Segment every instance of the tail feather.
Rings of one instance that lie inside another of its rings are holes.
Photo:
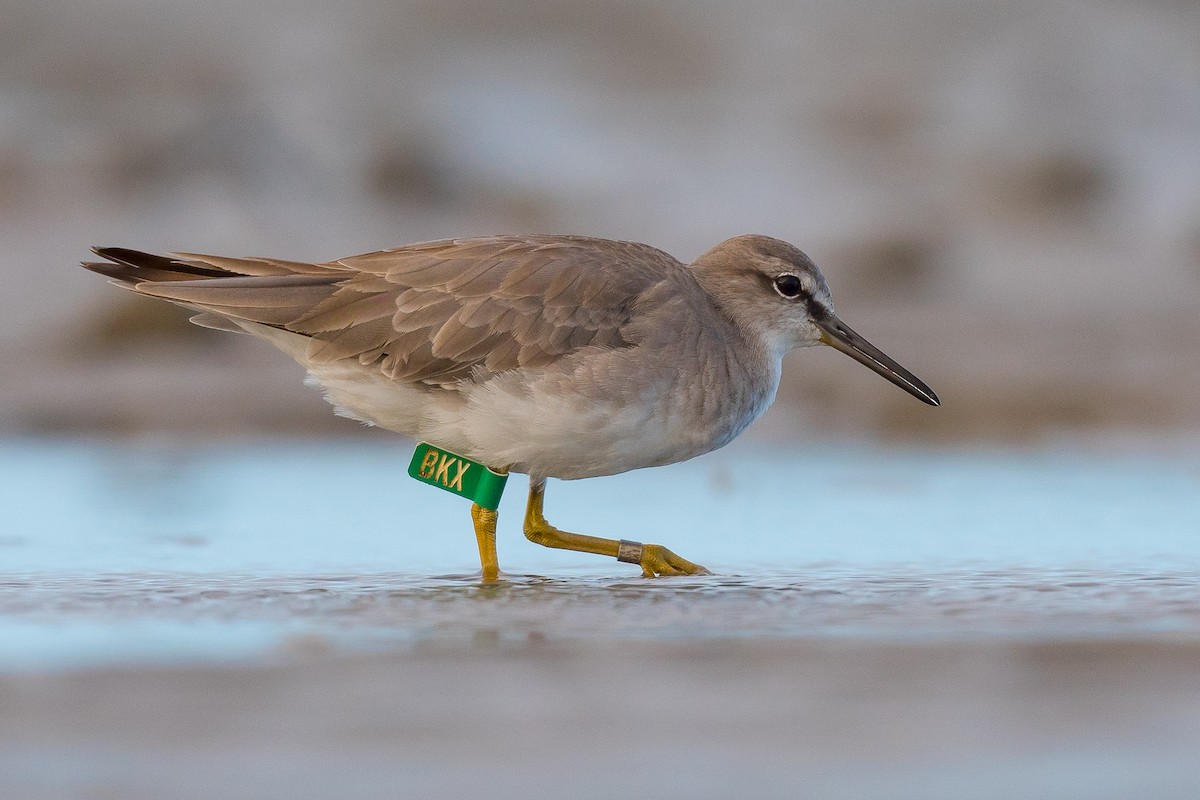
[[[191,323],[200,327],[212,329],[227,332],[245,334],[250,333],[247,329],[239,325],[231,319],[211,312],[203,312],[189,318]]]
[[[108,262],[83,262],[82,266],[90,270],[107,276],[121,283],[132,285],[143,282],[158,282],[188,280],[229,276],[228,272],[180,261],[167,257],[124,248],[110,247],[93,247],[93,252]]]
[[[173,257],[114,247],[95,247],[92,251],[108,261],[102,262],[83,262],[83,267],[111,278],[116,284],[141,294],[160,298],[200,313],[191,320],[200,326],[247,333],[247,328],[238,323],[254,323],[282,328],[319,304],[337,289],[335,284],[345,279],[345,273],[316,265],[303,265],[303,270],[292,268],[292,262],[280,262],[264,259],[240,259],[178,254]]]

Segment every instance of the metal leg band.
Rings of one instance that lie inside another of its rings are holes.
[[[615,558],[621,562],[636,564],[641,564],[643,553],[643,547],[642,543],[621,539],[619,542],[618,552]]]

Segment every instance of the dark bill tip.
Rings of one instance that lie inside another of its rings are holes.
[[[831,315],[825,319],[818,319],[817,323],[823,332],[822,341],[866,366],[922,401],[932,406],[940,406],[940,400],[930,387],[877,348],[839,319]]]

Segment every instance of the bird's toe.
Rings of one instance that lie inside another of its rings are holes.
[[[661,545],[649,544],[643,546],[643,554],[640,564],[642,568],[644,577],[650,578],[664,576],[693,575],[701,575],[712,574],[709,570],[701,565],[688,561]]]

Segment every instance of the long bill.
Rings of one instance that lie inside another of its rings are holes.
[[[877,348],[835,316],[830,314],[815,321],[823,332],[822,342],[836,349],[861,363],[929,405],[940,406],[939,399],[930,387]]]

